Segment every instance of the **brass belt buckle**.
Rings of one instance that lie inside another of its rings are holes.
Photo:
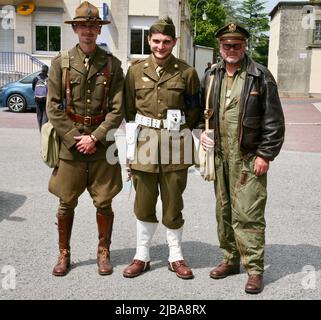
[[[91,126],[92,120],[93,119],[89,116],[85,116],[84,119],[84,125],[89,126]]]

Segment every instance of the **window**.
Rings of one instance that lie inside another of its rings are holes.
[[[36,51],[46,51],[44,52],[60,51],[61,47],[61,28],[58,26],[36,25]]]
[[[147,37],[148,37],[148,30],[146,29],[139,29],[133,28],[132,30],[131,28],[130,41],[130,54],[133,55],[147,55],[151,53],[150,50]]]
[[[316,43],[321,43],[321,21],[317,21],[315,22],[314,37],[313,42]]]

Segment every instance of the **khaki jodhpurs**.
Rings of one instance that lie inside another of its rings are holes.
[[[134,210],[137,219],[142,221],[156,223],[158,222],[156,215],[156,206],[159,193],[160,192],[162,203],[162,222],[168,229],[178,229],[183,226],[184,220],[182,215],[183,203],[183,199],[182,195],[186,187],[187,181],[187,169],[183,169],[176,171],[170,172],[152,173],[134,170],[132,170],[134,187],[136,191]]]
[[[59,166],[54,169],[50,179],[48,188],[50,192],[59,197],[60,201],[58,212],[58,215],[63,215],[74,214],[74,210],[78,203],[79,196],[87,189],[97,210],[97,213],[108,215],[112,213],[111,203],[113,198],[119,193],[122,188],[122,184],[121,169],[119,164],[111,165],[107,163],[105,159],[89,162],[84,162],[65,160],[59,160]]]

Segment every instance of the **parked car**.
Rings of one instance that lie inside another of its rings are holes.
[[[27,109],[36,108],[35,100],[34,97],[34,93],[32,89],[32,82],[34,78],[41,72],[39,71],[33,73],[28,75],[17,81],[9,83],[1,87],[0,88],[0,107],[8,107],[10,111],[17,113],[23,112]]]

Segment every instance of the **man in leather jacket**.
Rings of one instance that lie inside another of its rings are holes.
[[[202,146],[205,150],[214,147],[215,153],[215,173],[216,213],[218,228],[218,235],[224,258],[220,264],[210,272],[210,278],[219,279],[240,272],[240,262],[249,276],[245,288],[246,293],[260,293],[263,289],[264,256],[265,236],[265,223],[264,214],[267,196],[266,187],[269,164],[279,153],[283,143],[285,130],[283,113],[275,80],[267,68],[253,61],[246,53],[247,40],[249,36],[249,32],[237,24],[231,23],[216,32],[219,43],[220,53],[223,59],[208,72],[205,82],[205,96],[210,89],[209,104],[210,113],[205,112],[204,116],[210,117],[210,127],[214,132],[214,141],[205,130],[201,136]],[[214,77],[211,87],[209,88],[211,77]]]

